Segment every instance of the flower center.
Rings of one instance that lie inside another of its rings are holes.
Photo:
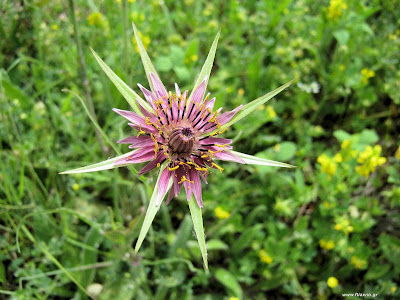
[[[191,127],[182,127],[181,128],[177,128],[173,129],[169,136],[168,146],[172,151],[173,153],[180,154],[188,154],[192,152],[192,150],[194,142],[194,133]]]

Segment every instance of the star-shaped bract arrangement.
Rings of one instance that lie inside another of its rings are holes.
[[[294,166],[283,163],[260,158],[233,151],[231,146],[232,140],[224,138],[218,136],[230,126],[263,104],[290,85],[292,81],[265,95],[245,105],[241,105],[234,110],[221,113],[221,109],[214,111],[215,98],[210,98],[210,94],[205,95],[208,81],[214,59],[220,32],[216,36],[207,58],[195,83],[194,88],[189,96],[189,91],[181,92],[176,82],[174,92],[168,92],[154,68],[141,40],[135,25],[133,24],[135,36],[144,67],[150,86],[150,91],[138,83],[145,99],[143,99],[121,80],[92,49],[93,54],[102,68],[131,106],[135,112],[113,108],[115,112],[126,118],[129,126],[135,129],[135,134],[117,142],[129,145],[130,148],[135,150],[106,161],[85,167],[63,172],[62,174],[91,172],[140,163],[147,162],[138,173],[139,177],[155,168],[159,169],[158,177],[135,249],[138,251],[148,231],[161,203],[168,192],[167,204],[180,193],[183,185],[185,190],[197,238],[203,258],[205,268],[208,269],[204,232],[201,211],[203,206],[201,180],[207,183],[207,177],[210,169],[224,170],[215,162],[221,160],[231,161],[243,164],[254,164],[289,168]]]

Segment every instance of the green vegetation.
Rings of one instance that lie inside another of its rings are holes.
[[[398,68],[400,56],[400,12],[396,0],[370,1],[342,0],[186,1],[83,1],[22,0],[1,2],[0,37],[0,296],[15,299],[256,299],[275,298],[318,299],[341,298],[342,293],[377,293],[381,297],[399,297],[400,253],[400,146],[398,136],[400,129],[400,72]],[[131,20],[138,26],[144,44],[164,84],[172,91],[175,81],[184,89],[191,89],[218,29],[222,29],[208,91],[217,98],[215,106],[231,109],[261,96],[294,78],[294,84],[226,131],[224,137],[233,138],[234,150],[298,166],[295,170],[221,162],[224,172],[212,172],[203,188],[204,207],[202,211],[207,244],[209,272],[205,272],[184,193],[158,212],[138,254],[133,251],[154,186],[156,171],[137,178],[137,168],[124,168],[84,174],[58,175],[63,171],[99,162],[130,151],[125,144],[113,149],[112,143],[132,134],[124,119],[112,112],[111,108],[130,109],[128,104],[104,73],[91,52],[90,47],[133,89],[139,93],[136,83],[149,87],[134,38]],[[87,112],[92,113],[108,139],[93,124]],[[82,98],[85,109],[77,96],[61,89],[71,90]]]

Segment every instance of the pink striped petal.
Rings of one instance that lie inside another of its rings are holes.
[[[145,118],[133,112],[114,108],[112,110],[117,113],[124,117],[135,125],[139,125],[144,126],[146,125]]]
[[[134,154],[128,157],[120,159],[114,162],[115,166],[127,164],[132,164],[144,162],[148,161],[154,158],[155,154],[154,149],[152,148],[142,148],[138,150],[134,153]]]
[[[233,116],[244,106],[242,104],[235,109],[231,111],[227,112],[224,113],[217,117],[217,121],[222,125],[223,125],[230,121]]]
[[[162,172],[162,173],[159,180],[158,186],[158,190],[156,202],[156,206],[159,206],[165,195],[167,191],[168,185],[171,175],[171,170],[170,172],[167,166]]]
[[[232,140],[231,139],[221,138],[212,137],[208,137],[208,138],[201,140],[200,139],[200,144],[205,145],[209,144],[210,146],[211,144],[213,145],[217,144],[222,145],[231,144],[232,142]]]
[[[215,97],[213,98],[212,99],[207,101],[205,105],[205,109],[207,109],[207,108],[211,110],[211,112],[213,108],[215,103],[216,98]]]
[[[190,170],[190,180],[194,182],[195,183],[191,184],[193,190],[192,191],[200,208],[204,207],[203,206],[202,196],[202,192],[201,183],[198,171],[197,171],[193,168],[191,169]]]
[[[160,79],[154,73],[150,72],[150,76],[153,86],[154,90],[157,92],[158,92],[163,96],[167,97],[168,95],[167,91],[164,86]]]
[[[138,86],[144,95],[146,99],[153,107],[154,109],[154,101],[158,100],[157,99],[152,92],[143,87],[141,84],[138,84]]]
[[[143,147],[147,146],[154,145],[154,141],[149,137],[151,136],[141,136],[137,137],[135,136],[131,136],[117,142],[117,143],[124,144],[131,144],[138,147]]]
[[[220,152],[214,153],[214,158],[221,159],[219,160],[231,161],[236,162],[241,164],[245,164],[245,161],[240,157],[231,153],[232,152],[225,151]]]
[[[136,124],[128,123],[129,126],[135,129],[140,132],[141,130],[146,132],[147,133],[152,133],[157,134],[158,132],[158,130],[154,127],[150,125],[140,126],[134,125]]]
[[[159,152],[156,159],[155,159],[147,164],[138,172],[138,176],[140,176],[150,171],[156,167],[157,167],[157,164],[162,163],[162,161],[167,157],[161,152]]]
[[[206,82],[208,78],[208,76],[206,76],[203,80],[196,88],[193,93],[192,97],[192,101],[193,101],[196,103],[200,103],[202,100],[205,92]]]

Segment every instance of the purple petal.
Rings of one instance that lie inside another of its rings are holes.
[[[204,207],[203,206],[202,196],[202,192],[201,183],[198,171],[196,171],[193,167],[190,171],[190,175],[191,179],[189,179],[195,183],[191,184],[193,191],[192,191],[200,208]]]
[[[170,172],[167,166],[162,172],[162,173],[159,180],[158,186],[158,190],[156,202],[156,206],[159,206],[165,195],[167,191],[168,185],[171,175],[171,170]]]
[[[145,88],[140,84],[138,84],[138,86],[144,95],[146,99],[152,106],[154,108],[155,104],[154,106],[154,101],[156,101],[157,100],[154,94],[150,91]]]
[[[216,98],[215,97],[210,100],[206,102],[205,109],[207,109],[207,108],[211,110],[211,112],[213,108],[215,103]]]
[[[131,144],[136,147],[142,147],[154,145],[154,141],[152,140],[150,136],[140,136],[138,137],[134,136],[130,136],[117,142],[117,143],[124,144]]]
[[[206,76],[203,80],[196,88],[193,93],[192,97],[192,101],[196,102],[194,103],[199,103],[201,102],[204,95],[206,84],[206,82],[208,78],[208,76]]]
[[[150,148],[142,148],[138,150],[132,155],[128,157],[120,159],[114,162],[115,167],[116,166],[118,165],[131,164],[145,162],[150,160],[154,158],[155,154],[154,149],[149,147]]]
[[[235,109],[231,111],[225,112],[216,118],[217,121],[222,125],[223,125],[230,121],[235,114],[244,106],[242,104]]]
[[[243,164],[245,164],[245,161],[240,157],[231,153],[232,152],[226,151],[222,151],[220,152],[214,153],[214,158],[221,159],[219,160],[231,161]]]
[[[150,76],[153,86],[154,89],[157,93],[157,91],[161,93],[161,96],[168,96],[167,90],[165,88],[163,84],[159,78],[154,73],[150,72]]]
[[[138,172],[138,176],[140,176],[150,171],[156,167],[157,167],[157,164],[161,163],[166,157],[164,153],[163,152],[159,152],[156,159],[155,159],[147,164]]]
[[[231,139],[221,138],[211,137],[209,137],[200,141],[200,144],[205,145],[210,144],[214,145],[217,144],[222,145],[231,144],[232,142],[232,140]]]

